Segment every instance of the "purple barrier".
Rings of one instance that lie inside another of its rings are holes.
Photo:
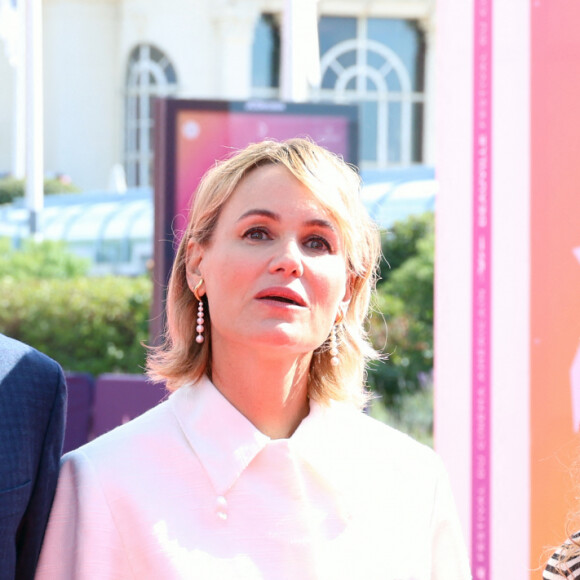
[[[63,449],[63,453],[75,449],[88,441],[92,423],[92,409],[94,394],[94,382],[93,377],[89,374],[83,373],[65,372],[68,393],[66,425]]]
[[[164,385],[151,383],[145,376],[139,375],[105,374],[98,377],[96,381],[93,414],[93,423],[90,438],[96,437],[138,416],[161,402],[167,395]]]

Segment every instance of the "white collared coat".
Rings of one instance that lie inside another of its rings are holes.
[[[36,577],[40,580],[187,579],[216,580],[332,580],[343,579],[426,580],[467,580],[470,576],[465,549],[447,477],[441,461],[433,451],[347,405],[336,403],[326,406],[311,402],[310,412],[289,439],[271,440],[234,408],[206,378],[197,384],[183,387],[165,401],[142,416],[64,456],[58,487]]]

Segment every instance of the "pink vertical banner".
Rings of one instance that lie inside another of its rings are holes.
[[[492,0],[474,0],[473,159],[473,191],[472,330],[472,468],[471,477],[472,497],[471,512],[472,540],[471,553],[474,579],[483,580],[490,578],[491,486],[491,455],[490,451],[491,431],[491,251],[491,203],[492,199],[491,180],[492,172],[491,157],[492,135]]]

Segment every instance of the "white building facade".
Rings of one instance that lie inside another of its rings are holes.
[[[128,186],[147,186],[152,184],[153,97],[166,95],[205,99],[280,99],[284,97],[283,54],[285,33],[284,14],[292,7],[309,5],[317,16],[319,49],[310,49],[306,62],[318,61],[320,84],[312,83],[303,99],[315,102],[358,103],[360,112],[360,167],[374,169],[433,162],[432,64],[434,57],[434,0],[163,0],[43,0],[44,122],[44,166],[47,173],[67,175],[83,189],[106,189],[115,167],[123,166]],[[21,136],[18,58],[14,59],[14,30],[0,22],[0,174],[18,174],[20,170],[18,143]],[[0,19],[16,11],[17,0],[0,0]]]

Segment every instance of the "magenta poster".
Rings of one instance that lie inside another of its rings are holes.
[[[266,112],[203,110],[186,110],[178,111],[175,121],[176,125],[175,135],[177,147],[176,157],[175,228],[181,230],[185,224],[188,209],[200,179],[207,169],[211,167],[216,160],[226,157],[249,144],[271,138],[278,140],[306,136],[352,162],[350,147],[350,129],[351,119],[342,115],[290,114],[285,110],[278,113]]]

